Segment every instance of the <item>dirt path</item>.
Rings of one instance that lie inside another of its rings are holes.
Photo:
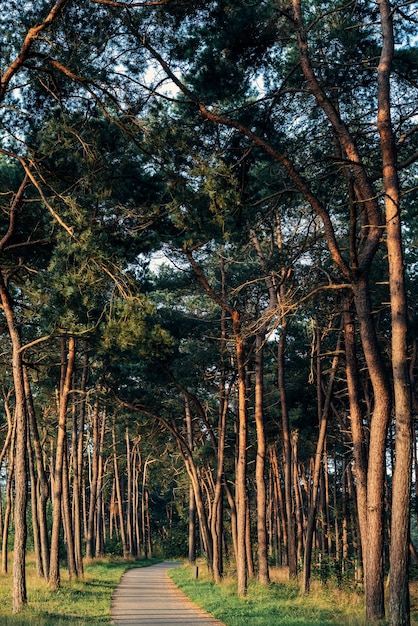
[[[200,626],[223,626],[222,622],[215,620],[189,600],[175,585],[167,575],[167,570],[178,565],[178,563],[166,562],[149,567],[137,568],[126,571],[113,595],[111,609],[111,616],[116,626],[173,626],[177,625]]]

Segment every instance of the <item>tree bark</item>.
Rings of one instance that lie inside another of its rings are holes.
[[[265,465],[266,457],[266,442],[264,424],[264,412],[263,408],[264,386],[264,366],[263,349],[265,337],[264,333],[256,335],[255,374],[255,417],[257,437],[256,476],[257,520],[257,544],[258,566],[258,576],[261,584],[268,585],[270,582],[268,562],[268,542],[266,518],[267,505],[266,500]]]
[[[192,482],[190,482],[189,489],[189,524],[188,547],[188,559],[190,564],[194,565],[196,561],[196,533],[195,529],[196,519],[196,504]],[[189,399],[187,395],[185,395],[185,413],[188,444],[191,451],[193,451],[194,443],[192,421],[191,411],[190,410]]]
[[[32,530],[35,558],[37,576],[43,577],[43,571],[41,549],[40,531],[38,515],[38,480],[37,482],[34,466],[33,453],[30,439],[29,428],[28,431],[27,449],[28,459],[28,463],[30,486],[31,512],[32,522]]]
[[[47,502],[49,498],[49,486],[45,471],[43,453],[38,428],[29,377],[26,367],[24,370],[24,381],[30,432],[32,443],[34,449],[37,474],[37,487],[39,492],[37,500],[38,504],[38,515],[43,576],[47,581],[49,577],[49,565],[50,553],[47,514]]]
[[[350,293],[344,298],[343,309],[344,337],[346,367],[347,385],[349,401],[351,434],[353,445],[353,452],[355,464],[357,506],[360,533],[361,551],[362,556],[366,554],[366,550],[368,534],[367,511],[367,456],[360,399],[359,394],[360,386],[356,353],[356,345],[355,330],[351,308],[352,297]]]
[[[90,495],[88,513],[88,522],[86,536],[86,556],[89,560],[94,557],[95,538],[94,527],[95,529],[96,507],[97,488],[98,468],[99,427],[99,402],[96,400],[93,411],[92,434],[92,465],[90,485]]]
[[[0,298],[5,316],[12,345],[12,367],[15,392],[15,416],[16,432],[14,466],[15,489],[14,510],[14,520],[15,528],[13,562],[13,613],[19,613],[27,602],[25,559],[27,532],[26,518],[27,496],[28,491],[27,482],[27,423],[26,400],[24,384],[22,354],[20,337],[14,314],[12,301],[4,279],[3,274],[0,270]]]
[[[123,556],[125,559],[128,558],[128,552],[124,520],[124,515],[120,484],[118,462],[116,443],[115,423],[113,423],[112,431],[113,453],[114,468],[115,490],[116,498],[118,506],[118,510],[120,527],[120,532],[123,552]]]
[[[74,548],[74,540],[72,520],[71,509],[71,501],[69,479],[68,452],[68,445],[66,437],[64,440],[63,466],[62,479],[62,514],[67,550],[67,556],[68,574],[70,579],[77,575]]]
[[[366,552],[363,556],[365,565],[366,609],[367,619],[371,622],[377,621],[384,618],[384,578],[383,555],[384,531],[383,527],[384,515],[384,488],[386,476],[386,438],[391,408],[391,403],[388,378],[383,363],[371,313],[371,305],[367,275],[353,283],[353,290],[357,314],[360,325],[360,336],[373,390],[374,400],[374,406],[370,424],[369,447],[369,458],[367,474],[367,529]]]
[[[66,340],[62,336],[61,343],[61,381],[59,399],[59,410],[58,431],[53,481],[53,513],[51,543],[49,577],[49,584],[51,588],[58,589],[60,585],[59,548],[62,513],[63,473],[67,419],[68,401],[74,369],[75,359],[75,340],[71,336],[68,341],[68,356]]]
[[[9,535],[10,519],[12,511],[12,494],[14,469],[15,447],[16,429],[15,424],[15,420],[12,419],[8,409],[5,410],[8,416],[10,437],[8,453],[8,462],[6,484],[6,503],[2,531],[2,573],[6,574],[8,571],[8,539]]]
[[[391,118],[390,76],[394,52],[393,9],[388,0],[379,0],[382,35],[382,49],[378,69],[378,127],[380,138],[383,162],[382,172],[385,195],[385,203],[391,315],[391,339],[396,435],[395,450],[396,458],[392,484],[392,507],[390,559],[389,610],[390,625],[395,626],[410,626],[409,574],[409,538],[412,449],[412,412],[408,363],[407,338],[407,307],[402,243],[400,197],[395,140]]]
[[[287,322],[283,319],[278,345],[277,359],[278,377],[278,386],[280,397],[281,417],[283,440],[283,454],[285,501],[286,520],[287,528],[286,530],[289,573],[289,578],[296,578],[297,574],[297,565],[296,544],[295,529],[294,508],[292,486],[292,458],[291,437],[289,421],[287,397],[285,381],[285,362],[284,358],[287,327]]]
[[[81,376],[80,390],[82,395],[79,412],[77,420],[77,407],[73,403],[73,415],[72,446],[73,452],[72,456],[73,466],[73,506],[74,528],[74,548],[75,552],[76,570],[79,577],[83,575],[82,527],[82,481],[84,457],[84,434],[86,399],[86,391],[88,375],[88,367],[89,361],[87,349],[84,354],[83,364]]]

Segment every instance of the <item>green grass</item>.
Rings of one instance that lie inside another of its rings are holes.
[[[69,581],[64,570],[62,572],[62,582],[60,590],[50,590],[44,580],[38,578],[35,571],[33,562],[29,561],[27,567],[28,604],[20,614],[12,615],[12,574],[0,575],[0,625],[5,626],[66,626],[70,624],[74,626],[101,626],[111,623],[110,612],[111,596],[121,577],[126,570],[132,567],[142,567],[157,561],[144,560],[127,562],[115,559],[110,560],[105,559],[93,561],[85,567],[84,579],[77,581]]]
[[[173,580],[194,602],[228,626],[292,626],[367,626],[363,595],[347,589],[343,590],[331,583],[325,586],[315,582],[309,596],[302,596],[296,582],[291,584],[279,570],[272,571],[272,582],[270,586],[263,586],[255,581],[250,581],[246,599],[238,599],[236,593],[236,581],[227,576],[220,586],[214,584],[206,572],[204,566],[200,566],[198,580],[194,575],[194,569],[186,565],[172,570],[168,573]],[[417,616],[415,612],[412,618],[412,624],[418,624]]]
[[[297,585],[288,581],[284,572],[279,570],[272,570],[272,584],[268,587],[260,585],[255,581],[250,581],[247,598],[239,600],[236,594],[236,581],[231,577],[226,577],[221,585],[215,585],[205,570],[205,566],[200,564],[198,580],[194,580],[195,568],[184,566],[170,570],[170,576],[186,594],[200,606],[229,626],[313,626],[367,626],[364,610],[364,599],[362,595],[353,591],[340,589],[330,583],[326,587],[314,582],[310,596],[302,596]],[[12,615],[12,574],[0,575],[0,626],[102,626],[111,623],[110,608],[112,594],[124,572],[131,567],[144,567],[158,560],[125,561],[121,559],[103,559],[93,561],[85,567],[85,579],[78,581],[69,581],[63,569],[61,590],[51,591],[45,582],[37,577],[33,562],[29,557],[27,569],[28,605],[19,615]],[[411,586],[412,596],[411,624],[418,626],[418,585],[414,582]]]

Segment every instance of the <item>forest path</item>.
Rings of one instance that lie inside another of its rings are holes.
[[[111,614],[115,626],[173,626],[177,625],[198,626],[223,626],[222,622],[216,620],[193,603],[184,593],[180,591],[167,575],[167,570],[180,564],[173,562],[164,562],[149,567],[129,569],[123,576],[112,597]]]

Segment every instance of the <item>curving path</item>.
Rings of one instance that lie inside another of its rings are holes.
[[[223,626],[222,622],[216,620],[206,613],[185,596],[176,586],[167,575],[167,569],[180,565],[174,562],[164,562],[149,567],[129,569],[123,576],[112,597],[111,614],[115,626],[173,626],[177,625],[200,626]]]

